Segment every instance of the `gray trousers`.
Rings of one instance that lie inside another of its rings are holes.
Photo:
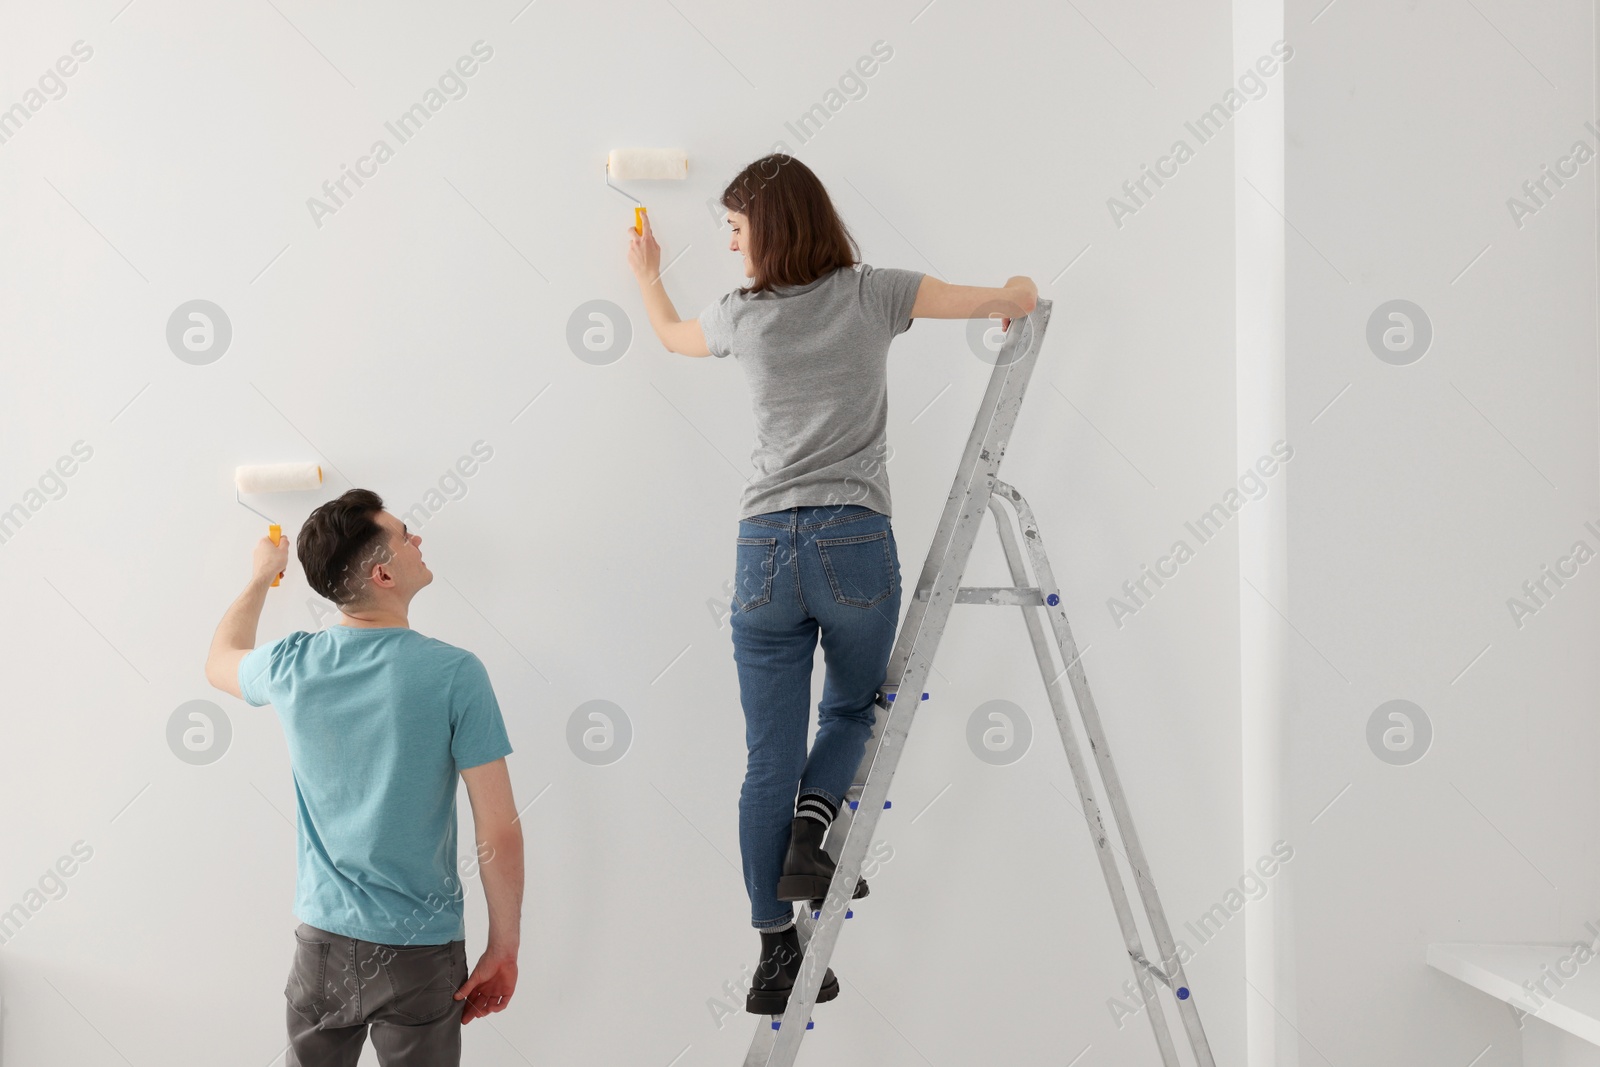
[[[395,946],[362,941],[301,924],[295,930],[295,954],[285,991],[289,1047],[285,1067],[357,1067],[370,1025],[372,1043],[382,1067],[454,1067],[460,1063],[462,1002],[452,997],[468,976],[465,941],[425,946]]]

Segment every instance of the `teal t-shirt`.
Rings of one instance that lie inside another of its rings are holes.
[[[306,924],[345,936],[385,944],[433,945],[464,939],[462,875],[457,866],[456,784],[459,771],[501,758],[512,751],[485,667],[474,654],[404,627],[356,628],[335,624],[319,632],[298,631],[252,651],[239,664],[239,686],[249,705],[273,704],[284,728],[295,783],[298,824],[297,888],[294,915]]]

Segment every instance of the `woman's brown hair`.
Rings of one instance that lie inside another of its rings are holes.
[[[853,267],[859,260],[859,248],[840,218],[820,180],[804,163],[783,153],[774,153],[752,162],[729,183],[722,196],[722,206],[747,216],[746,246],[755,271],[752,283],[741,291],[755,294],[778,286],[805,285],[842,267]]]

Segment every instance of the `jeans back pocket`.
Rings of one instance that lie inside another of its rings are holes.
[[[327,963],[332,943],[305,939],[297,929],[295,954],[285,991],[286,998],[295,1011],[309,1019],[316,1020],[324,1013],[326,1002],[324,991]]]
[[[776,538],[738,537],[737,541],[736,566],[732,607],[735,612],[750,610],[768,603],[771,597],[776,565]]]
[[[438,1019],[460,1005],[453,996],[466,977],[456,958],[459,953],[464,954],[464,942],[453,942],[442,945],[397,947],[385,946],[390,950],[380,957],[393,993],[391,1009],[403,1018],[415,1023],[427,1023]]]
[[[815,542],[835,601],[842,605],[869,609],[888,598],[894,590],[895,571],[887,529],[872,533],[839,538],[819,539]]]

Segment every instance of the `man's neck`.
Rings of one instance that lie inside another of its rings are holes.
[[[339,624],[351,628],[409,628],[407,614],[403,609],[398,611],[374,608],[374,609],[362,611],[353,616],[341,610]]]

